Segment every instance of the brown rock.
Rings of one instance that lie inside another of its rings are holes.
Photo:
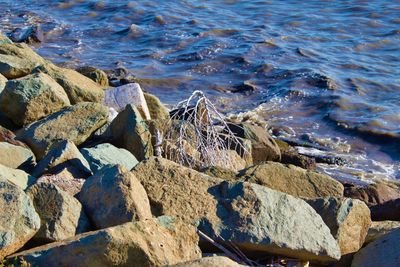
[[[393,183],[380,181],[376,183],[363,186],[354,185],[350,184],[346,184],[344,192],[345,196],[350,198],[359,199],[365,202],[368,206],[372,206],[378,204],[382,204],[390,200],[400,198],[400,193],[399,186]]]
[[[227,169],[220,167],[214,166],[210,166],[212,167],[207,167],[200,170],[203,173],[210,176],[221,179],[230,181],[234,181],[237,180],[237,172],[235,172],[229,169]]]
[[[16,137],[14,133],[6,128],[2,126],[0,126],[0,142],[6,142],[14,145],[19,146],[26,148],[28,148],[28,146],[22,142],[19,141],[15,139]]]
[[[373,221],[380,221],[387,220],[400,221],[400,198],[396,199],[395,199],[388,201],[387,201],[382,204],[378,204],[370,207],[371,213],[371,217]]]
[[[77,69],[78,72],[94,81],[95,82],[102,86],[108,86],[109,84],[107,74],[103,71],[99,69],[92,67],[88,66],[84,66]]]
[[[75,196],[80,192],[85,180],[76,177],[72,174],[66,169],[64,169],[59,172],[55,174],[50,174],[44,175],[37,179],[36,183],[48,183],[53,184],[60,188],[62,190],[68,193],[72,196]]]
[[[214,256],[210,257],[205,257],[192,261],[181,263],[172,266],[175,267],[243,267],[248,265],[242,265],[232,260],[227,257],[221,256]]]
[[[146,101],[150,115],[151,119],[169,119],[169,113],[167,109],[156,96],[148,93],[144,93],[144,97]]]
[[[8,167],[28,171],[36,164],[34,155],[30,149],[5,142],[0,142],[0,163]]]
[[[400,228],[400,221],[373,221],[370,228],[369,229],[364,244],[368,244],[376,240],[382,236],[390,232],[399,228]]]
[[[306,169],[311,170],[315,170],[316,168],[316,162],[314,158],[309,157],[302,155],[297,152],[293,150],[285,150],[287,151],[282,151],[282,154],[281,163],[286,164],[290,164]]]

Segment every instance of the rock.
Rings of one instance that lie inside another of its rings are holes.
[[[8,37],[4,35],[0,32],[0,45],[8,44],[12,44],[12,42]]]
[[[210,166],[212,167],[208,167],[200,169],[201,172],[207,175],[221,179],[230,181],[234,181],[237,180],[237,173],[229,169],[224,168],[216,166]]]
[[[227,257],[223,256],[213,256],[211,257],[205,257],[195,260],[187,262],[179,263],[175,265],[172,266],[174,267],[243,267],[248,265],[241,265]]]
[[[63,68],[58,67],[52,64],[48,64],[37,67],[34,72],[42,72],[47,74],[63,87],[70,100],[71,104],[76,104],[82,102],[96,102],[101,103],[104,97],[104,92],[101,86],[96,83],[90,79],[76,71],[71,69]]]
[[[13,132],[2,126],[0,126],[0,142],[6,142],[14,145],[19,146],[26,148],[28,148],[28,146],[22,142],[19,141],[14,138],[16,137],[15,134]]]
[[[378,204],[370,207],[371,213],[371,217],[373,221],[380,221],[387,220],[400,221],[400,198],[392,200],[382,203],[384,204]]]
[[[141,115],[146,121],[151,119],[148,107],[142,89],[138,83],[130,83],[125,85],[105,90],[104,105],[114,108],[115,110],[119,112],[125,109],[126,106],[130,104],[135,106],[139,111]]]
[[[267,187],[276,190],[298,197],[306,198],[333,197],[343,197],[343,186],[341,183],[326,175],[310,171],[291,165],[284,165],[280,163],[272,162],[268,162],[263,164],[253,166],[243,170],[238,174],[238,179],[245,181],[259,184]]]
[[[228,126],[231,131],[238,137],[247,139],[251,140],[252,146],[252,153],[253,163],[256,164],[265,161],[281,161],[281,153],[279,147],[275,141],[268,133],[264,128],[259,126],[243,123],[237,124],[229,123]]]
[[[148,107],[151,119],[155,120],[159,119],[163,120],[164,119],[169,119],[169,112],[168,110],[161,102],[156,96],[148,93],[144,93],[144,97]]]
[[[77,69],[77,73],[78,72],[85,76],[89,78],[101,86],[108,86],[109,84],[107,76],[107,74],[103,71],[99,69],[92,67],[88,66],[84,66]]]
[[[82,154],[90,164],[91,169],[94,173],[108,165],[115,165],[119,164],[123,166],[127,169],[130,170],[139,163],[137,160],[128,150],[116,147],[110,144],[104,143],[91,148],[84,148],[80,150]]]
[[[397,229],[381,237],[368,245],[355,254],[351,267],[361,267],[394,266],[400,266],[400,250],[399,246],[400,234],[400,229]]]
[[[21,126],[29,124],[71,105],[68,97],[62,87],[46,74],[39,73],[26,76],[22,78],[8,81],[5,88],[0,96],[0,110],[7,116],[17,125]]]
[[[339,248],[328,228],[317,213],[304,201],[291,196],[259,185],[243,182],[228,182],[205,175],[162,158],[152,158],[138,164],[132,172],[142,183],[148,195],[154,215],[168,215],[180,217],[187,222],[197,224],[199,230],[214,239],[222,238],[226,243],[234,245],[248,255],[256,255],[268,253],[290,257],[321,262],[328,262],[340,258]],[[204,241],[201,245],[207,250],[207,245]]]
[[[0,73],[8,79],[14,79],[22,77],[27,75],[31,73],[33,69],[40,65],[45,64],[46,60],[41,57],[25,44],[16,44],[5,42],[0,41]]]
[[[30,196],[33,202],[35,209],[39,215],[41,220],[41,225],[39,230],[35,235],[32,240],[39,243],[46,243],[58,241],[74,236],[77,234],[89,231],[89,222],[85,214],[79,201],[53,184],[45,183],[39,183],[30,187],[27,192],[28,196]]]
[[[17,134],[17,139],[27,143],[38,159],[42,159],[51,145],[60,140],[69,140],[78,145],[82,143],[88,139],[92,133],[106,123],[109,113],[107,108],[97,103],[81,103],[65,108],[57,112],[22,129],[22,131]]]
[[[247,95],[255,92],[256,90],[257,92],[257,86],[252,83],[254,82],[250,81],[244,81],[244,82],[233,87],[233,88],[231,91],[234,93],[243,93]]]
[[[0,177],[0,234],[0,260],[21,248],[28,240],[32,238],[39,229],[40,225],[40,219],[34,208],[31,200],[20,187]]]
[[[8,80],[8,79],[1,74],[0,75],[0,93],[2,92],[5,87],[6,83]]]
[[[314,170],[316,169],[316,163],[315,159],[304,155],[302,155],[297,152],[293,150],[289,150],[283,151],[281,149],[281,154],[282,158],[281,159],[281,163],[286,164],[290,164],[303,168],[303,169]]]
[[[129,172],[120,165],[116,165],[103,168],[94,175],[88,178],[85,182],[80,193],[79,198],[87,214],[97,229],[113,226],[127,222],[149,218],[152,216],[150,209],[149,200],[143,187],[133,174]]]
[[[225,166],[234,171],[238,171],[244,169],[246,166],[247,165],[245,160],[242,158],[240,156],[235,150],[226,150],[221,153],[223,156],[224,154],[227,156],[225,156],[228,161],[228,165],[227,163]],[[220,167],[224,167],[221,163],[220,166]]]
[[[113,141],[112,143],[118,147],[124,148],[131,152],[139,161],[143,160],[153,155],[153,149],[151,141],[151,134],[147,126],[135,106],[130,104],[131,105],[127,105],[125,109],[119,113],[117,117],[113,120],[110,126],[111,132],[113,137]]]
[[[50,267],[63,266],[76,266],[87,267],[94,266],[98,267],[119,266],[168,266],[181,262],[193,260],[201,257],[201,253],[197,245],[198,239],[194,228],[184,224],[179,221],[173,222],[170,218],[168,222],[165,217],[156,219],[149,219],[137,222],[131,222],[101,230],[85,233],[63,241],[53,243],[16,254],[11,256],[10,259],[16,258],[15,261],[20,262],[24,262],[31,266],[46,266]]]
[[[43,42],[44,38],[44,34],[40,26],[41,25],[32,25],[26,27],[14,29],[9,35],[11,40],[15,42],[24,42],[28,44],[34,44]]]
[[[21,169],[29,172],[30,169],[36,164],[34,155],[31,150],[23,147],[14,145],[6,142],[0,142],[0,163],[8,167],[16,169]]]
[[[373,184],[366,185],[362,186],[350,184],[345,185],[344,195],[350,198],[359,199],[365,202],[369,206],[377,205],[378,204],[382,204],[388,201],[395,199],[400,198],[400,193],[399,186],[393,183],[381,181]]]
[[[66,169],[70,172],[80,177],[87,177],[92,174],[91,169],[89,164],[73,142],[66,140],[54,143],[50,146],[49,151],[38,163],[32,172],[32,175],[39,177],[46,173],[56,173],[64,169]]]
[[[36,181],[36,178],[21,170],[10,168],[1,164],[0,165],[0,179],[4,179],[18,186],[23,190],[24,190],[31,185]]]
[[[364,243],[368,230],[371,224],[371,218],[369,209],[363,201],[348,198],[344,199],[331,197],[327,198],[323,198],[308,200],[307,201],[317,212],[322,218],[337,241],[341,250],[341,254],[344,255],[356,252],[361,248]]]
[[[85,180],[83,179],[77,178],[72,175],[67,169],[63,169],[63,170],[55,174],[48,175],[44,175],[37,179],[36,183],[48,183],[53,184],[60,188],[62,190],[68,193],[72,196],[75,196],[80,192]]]
[[[400,228],[400,221],[373,221],[368,231],[367,235],[365,239],[365,243],[363,244],[368,244],[376,240],[382,236],[397,229],[398,228]]]

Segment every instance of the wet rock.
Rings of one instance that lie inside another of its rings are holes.
[[[239,93],[250,94],[256,91],[257,91],[257,86],[255,85],[250,81],[244,81],[243,83],[238,85],[234,86],[232,92],[235,93]]]
[[[180,263],[175,265],[172,266],[174,267],[239,267],[244,266],[246,265],[241,265],[227,257],[221,256],[214,256],[210,257],[205,257],[195,260],[187,262]]]
[[[37,183],[28,189],[27,193],[32,199],[35,209],[39,215],[41,220],[41,225],[39,230],[35,235],[32,240],[39,243],[46,243],[58,241],[74,236],[77,234],[89,231],[89,222],[82,209],[82,206],[79,201],[53,184],[45,183]]]
[[[371,219],[370,212],[366,204],[359,200],[355,200],[347,198],[345,199],[329,197],[330,198],[323,198],[308,200],[306,202],[312,206],[322,218],[330,230],[332,235],[338,242],[342,255],[351,254],[349,253],[357,252],[363,245],[369,228],[371,224]]]
[[[369,206],[377,205],[378,204],[382,204],[388,201],[395,199],[400,198],[400,192],[399,187],[395,184],[380,181],[373,184],[365,185],[363,186],[351,184],[346,184],[345,186],[344,195],[350,198],[359,199],[366,203]]]
[[[371,217],[373,221],[378,221],[389,220],[400,221],[400,198],[392,200],[383,203],[372,206],[370,206],[371,213]]]
[[[40,65],[45,64],[46,61],[25,44],[21,44],[5,43],[0,41],[0,73],[8,79],[13,79],[22,77],[27,75],[31,73],[33,69]]]
[[[0,231],[1,235],[0,242],[0,260],[21,248],[28,240],[32,238],[39,229],[40,225],[40,219],[34,208],[31,200],[20,187],[0,177],[0,208],[1,212],[0,217]]]
[[[54,143],[50,146],[49,151],[37,164],[32,172],[32,175],[39,177],[46,173],[56,173],[64,169],[66,169],[70,172],[80,177],[89,177],[92,173],[89,164],[73,142],[65,140],[60,142]]]
[[[203,174],[161,158],[152,158],[138,164],[132,172],[142,183],[148,194],[154,215],[168,215],[177,216],[188,222],[198,224],[198,229],[215,240],[220,237],[228,243],[232,243],[248,255],[253,255],[269,253],[279,255],[322,262],[328,262],[340,258],[339,248],[328,228],[314,210],[304,201],[291,196],[259,185],[242,182],[226,182]],[[203,242],[204,249],[207,249],[207,244]]]
[[[0,142],[0,163],[8,167],[16,169],[21,169],[29,172],[36,163],[35,161],[35,157],[31,150],[23,147],[14,145],[6,142]]]
[[[169,112],[167,109],[156,96],[148,93],[144,93],[144,97],[148,107],[151,119],[155,120],[159,119],[163,120],[164,119],[169,119]]]
[[[263,127],[258,126],[244,123],[238,124],[229,123],[228,126],[231,131],[238,137],[247,139],[251,140],[252,146],[252,153],[253,163],[256,164],[265,161],[280,161],[281,157],[281,153],[279,147],[275,141],[268,133]]]
[[[8,44],[12,44],[12,42],[8,37],[4,35],[0,32],[0,45]]]
[[[75,176],[66,169],[63,169],[63,170],[55,174],[48,175],[44,175],[38,178],[36,182],[37,183],[47,183],[56,185],[58,187],[72,196],[76,196],[80,192],[85,180],[84,179],[73,177]]]
[[[316,168],[316,163],[315,159],[304,155],[299,154],[299,153],[294,150],[285,150],[287,151],[282,151],[281,156],[282,154],[281,163],[286,164],[290,164],[309,170],[315,170]]]
[[[143,92],[138,83],[130,83],[125,85],[105,90],[104,105],[114,108],[118,112],[119,112],[125,109],[126,105],[131,104],[135,106],[139,111],[142,117],[146,120],[151,119],[149,110]]]
[[[15,139],[16,137],[14,133],[6,128],[0,125],[0,142],[6,142],[14,145],[19,146],[26,148],[28,148],[28,146],[22,142],[19,141]]]
[[[388,266],[400,266],[400,249],[399,245],[400,235],[400,229],[397,229],[381,237],[368,245],[355,254],[351,267],[365,267]]]
[[[119,113],[117,117],[111,122],[110,128],[113,139],[112,143],[118,147],[124,148],[131,152],[139,161],[143,160],[153,155],[153,149],[151,139],[151,134],[147,126],[143,120],[139,112],[134,105],[129,104],[131,105],[127,105],[125,109]]]
[[[94,81],[95,82],[102,86],[109,86],[107,74],[103,71],[99,69],[92,67],[88,66],[84,66],[77,69],[78,72]]]
[[[149,202],[146,192],[143,187],[134,175],[120,165],[104,167],[94,175],[88,178],[85,182],[79,196],[80,200],[84,207],[87,214],[97,229],[113,226],[127,222],[151,218],[151,214]]]
[[[94,173],[108,165],[116,165],[118,164],[123,166],[127,169],[130,170],[139,163],[137,160],[128,150],[116,147],[110,144],[104,143],[105,144],[100,144],[94,147],[88,148],[84,148],[80,150],[82,154],[90,164],[91,169]]]
[[[21,28],[17,28],[12,31],[9,35],[10,39],[14,42],[23,42],[29,44],[35,44],[43,42],[44,38],[44,34],[40,25],[32,25],[30,26]]]
[[[4,179],[18,186],[23,190],[24,190],[29,186],[33,184],[36,180],[36,178],[21,170],[10,168],[0,164],[0,179]]]
[[[193,260],[201,257],[201,253],[197,245],[198,239],[194,227],[191,227],[179,221],[175,222],[168,218],[163,217],[156,219],[149,219],[138,222],[131,222],[116,226],[92,232],[82,234],[72,238],[59,242],[53,243],[16,254],[11,256],[18,262],[24,262],[32,266],[47,266],[51,267],[62,266],[95,266],[99,267],[116,266],[167,266],[181,262]]]
[[[367,235],[365,239],[365,243],[363,244],[368,244],[376,240],[382,236],[397,229],[398,228],[400,228],[400,221],[373,221],[368,231]]]
[[[6,83],[8,80],[8,79],[1,74],[0,75],[0,93],[2,92],[5,87]]]
[[[46,74],[40,73],[30,75],[17,79],[8,81],[5,88],[0,96],[0,110],[7,116],[17,125],[21,126],[29,124],[71,105],[68,97],[62,87]]]
[[[284,165],[280,163],[272,162],[268,162],[263,164],[253,166],[243,170],[238,174],[238,179],[245,181],[254,183],[298,197],[307,198],[330,197],[343,197],[343,186],[341,183],[326,175],[307,170],[291,165]]]
[[[96,102],[101,103],[104,97],[104,92],[102,87],[87,77],[74,70],[65,68],[61,68],[56,66],[52,64],[45,64],[47,65],[42,65],[36,68],[34,72],[42,72],[47,74],[63,87],[72,105],[82,102]]]
[[[95,131],[107,122],[109,113],[107,108],[97,103],[81,103],[65,108],[57,112],[22,129],[17,135],[17,139],[27,143],[38,159],[42,159],[51,145],[61,140],[69,140],[78,145],[87,140],[91,135]]]

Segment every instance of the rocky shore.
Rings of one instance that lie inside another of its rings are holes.
[[[400,185],[394,182],[380,182],[368,185],[344,184],[326,175],[315,171],[315,159],[298,154],[289,144],[274,138],[261,126],[244,118],[228,121],[218,134],[229,148],[215,158],[228,158],[229,164],[210,165],[200,148],[188,142],[171,142],[181,138],[179,124],[180,119],[191,125],[195,136],[196,122],[207,120],[207,113],[202,112],[200,116],[183,116],[187,110],[168,110],[156,96],[142,91],[139,84],[119,70],[105,71],[90,67],[75,70],[59,67],[38,55],[25,43],[14,43],[0,33],[0,266],[252,266],[400,266],[400,250],[398,242],[400,231]],[[223,138],[227,132],[234,134],[235,145]],[[183,148],[187,162],[176,158]],[[169,133],[170,140],[161,138],[160,134]],[[207,129],[200,129],[200,136],[206,136]]]

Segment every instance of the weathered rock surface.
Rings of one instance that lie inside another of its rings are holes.
[[[39,230],[40,224],[40,219],[34,208],[31,200],[20,187],[0,177],[0,255],[0,259],[18,250]]]
[[[55,174],[49,175],[44,175],[37,179],[36,183],[48,183],[53,184],[60,188],[62,190],[68,193],[72,196],[75,196],[80,192],[85,180],[83,179],[77,178],[66,169],[63,169],[63,170]]]
[[[375,222],[373,221],[370,228],[369,229],[365,240],[365,244],[371,243],[372,242],[384,235],[398,228],[400,228],[400,221],[377,221]]]
[[[332,235],[337,240],[341,250],[341,254],[344,255],[358,251],[363,245],[371,223],[370,210],[363,201],[348,198],[344,199],[330,197],[328,198],[324,198],[308,200],[307,203],[313,207],[322,218],[330,230]]]
[[[100,144],[94,147],[88,148],[84,148],[80,150],[82,154],[90,164],[91,169],[94,173],[108,165],[116,165],[118,164],[123,166],[127,169],[130,170],[139,163],[137,160],[128,150],[116,147],[110,144],[104,143],[105,144]]]
[[[343,186],[341,183],[326,175],[310,171],[291,165],[284,165],[280,163],[272,162],[268,162],[263,164],[253,166],[241,171],[238,176],[239,179],[250,182],[262,185],[272,189],[276,190],[298,197],[308,198],[329,197],[331,196],[336,197],[343,197]]]
[[[2,92],[5,87],[6,83],[8,80],[8,79],[1,74],[0,75],[0,93]]]
[[[34,241],[47,243],[57,241],[63,240],[67,238],[75,236],[77,234],[89,231],[89,222],[85,214],[79,201],[53,184],[45,183],[39,183],[30,187],[27,192],[28,196],[30,196],[33,202],[35,209],[39,215],[41,220],[41,225],[39,230],[33,238]]]
[[[137,222],[131,222],[101,230],[85,233],[77,236],[73,238],[39,247],[13,255],[20,262],[24,262],[33,266],[46,266],[50,267],[65,266],[95,267],[122,266],[167,266],[186,261],[194,260],[201,257],[201,253],[197,245],[198,238],[194,228],[179,221],[174,222],[169,218],[162,217],[157,219],[149,219]]]
[[[377,205],[378,204],[382,204],[388,201],[400,198],[400,193],[399,186],[393,183],[381,181],[373,184],[362,186],[354,185],[350,184],[346,184],[344,194],[345,196],[350,198],[359,199],[365,202],[369,206]]]
[[[5,142],[0,142],[0,163],[8,167],[13,168],[17,168],[28,171],[35,165],[35,156],[30,149],[15,145]]]
[[[17,138],[28,144],[38,159],[42,159],[51,145],[60,140],[69,140],[78,145],[82,143],[89,138],[91,134],[107,122],[107,120],[109,113],[107,107],[97,103],[80,103],[66,108],[65,108],[51,115],[28,126],[17,134]]]
[[[400,266],[400,250],[399,246],[400,234],[400,229],[397,229],[381,237],[368,245],[355,254],[351,267],[375,267],[379,266],[383,267],[388,266]]]
[[[54,143],[50,146],[49,151],[42,160],[40,160],[33,170],[32,175],[36,177],[39,177],[46,173],[57,173],[64,169],[65,169],[79,177],[86,177],[92,175],[91,169],[89,164],[74,143],[70,141],[66,140]]]
[[[155,120],[160,119],[169,119],[169,112],[167,109],[156,96],[148,93],[144,93],[144,97],[147,104],[147,105],[151,119]]]
[[[221,179],[230,181],[234,181],[238,180],[236,174],[237,176],[237,172],[227,169],[220,167],[214,166],[210,166],[212,167],[208,167],[200,169],[201,172],[207,175]]]
[[[370,207],[372,220],[376,221],[389,220],[400,221],[400,198],[392,200],[382,203],[383,204],[378,204]]]
[[[53,113],[71,104],[68,97],[62,87],[46,74],[39,73],[30,75],[17,79],[8,81],[4,90],[0,95],[0,110],[14,122],[15,124],[20,126],[29,124]]]
[[[0,142],[6,142],[14,145],[19,146],[26,148],[28,148],[28,146],[22,142],[19,141],[15,139],[16,137],[14,133],[6,128],[2,126],[0,126]]]
[[[48,64],[37,67],[34,72],[44,72],[50,76],[58,83],[63,87],[65,91],[68,96],[71,103],[76,104],[82,102],[94,102],[101,103],[104,97],[104,92],[101,86],[96,83],[87,77],[74,70],[65,68],[61,68],[56,66],[52,64]]]
[[[151,139],[151,134],[146,124],[143,120],[140,114],[134,105],[127,105],[125,109],[119,113],[117,117],[113,120],[110,126],[111,131],[113,138],[112,143],[118,147],[124,148],[131,152],[136,158],[137,160],[141,161],[153,155],[153,149]]]
[[[34,68],[38,66],[46,63],[46,61],[32,50],[28,45],[24,44],[14,44],[9,41],[0,41],[0,73],[9,79],[13,79],[22,77],[27,75],[31,73]]]
[[[269,253],[309,260],[324,262],[332,261],[340,258],[340,252],[337,243],[330,233],[329,229],[315,211],[304,201],[283,193],[269,189],[259,185],[242,182],[225,182],[219,179],[210,177],[161,158],[152,158],[138,164],[132,172],[141,181],[149,197],[154,215],[170,215],[179,217],[188,222],[197,224],[199,229],[212,238],[219,236],[227,242],[231,242],[248,254]]]
[[[210,257],[205,257],[195,260],[187,262],[179,263],[175,265],[172,266],[174,267],[237,267],[246,266],[244,265],[238,264],[238,263],[232,260],[227,257],[221,256],[214,256]]]
[[[316,162],[314,158],[309,157],[302,155],[295,151],[291,150],[287,150],[285,151],[281,151],[282,153],[281,163],[286,164],[290,164],[306,169],[311,170],[315,170],[316,168]]]
[[[135,106],[140,113],[141,117],[146,120],[150,120],[151,119],[149,110],[142,90],[139,84],[135,83],[128,83],[128,84],[113,88],[105,90],[104,105],[114,108],[115,110],[119,112],[125,109],[126,105],[130,104]]]
[[[150,208],[149,200],[143,187],[133,174],[120,165],[117,165],[104,168],[87,179],[84,184],[80,193],[79,198],[87,214],[97,229],[113,226],[127,222],[149,218],[152,216]]]
[[[36,178],[21,170],[10,168],[1,164],[0,165],[0,179],[4,179],[18,186],[23,190],[24,190],[29,186],[33,184],[36,180]]]
[[[78,72],[85,76],[89,78],[98,84],[102,86],[108,86],[109,83],[108,80],[107,74],[103,71],[99,69],[92,67],[88,66],[84,66],[77,69]]]
[[[279,147],[275,141],[268,133],[263,127],[258,126],[245,123],[235,124],[229,123],[228,125],[230,130],[238,137],[247,139],[251,140],[252,146],[252,153],[253,163],[255,164],[266,161],[281,161],[281,153]]]

